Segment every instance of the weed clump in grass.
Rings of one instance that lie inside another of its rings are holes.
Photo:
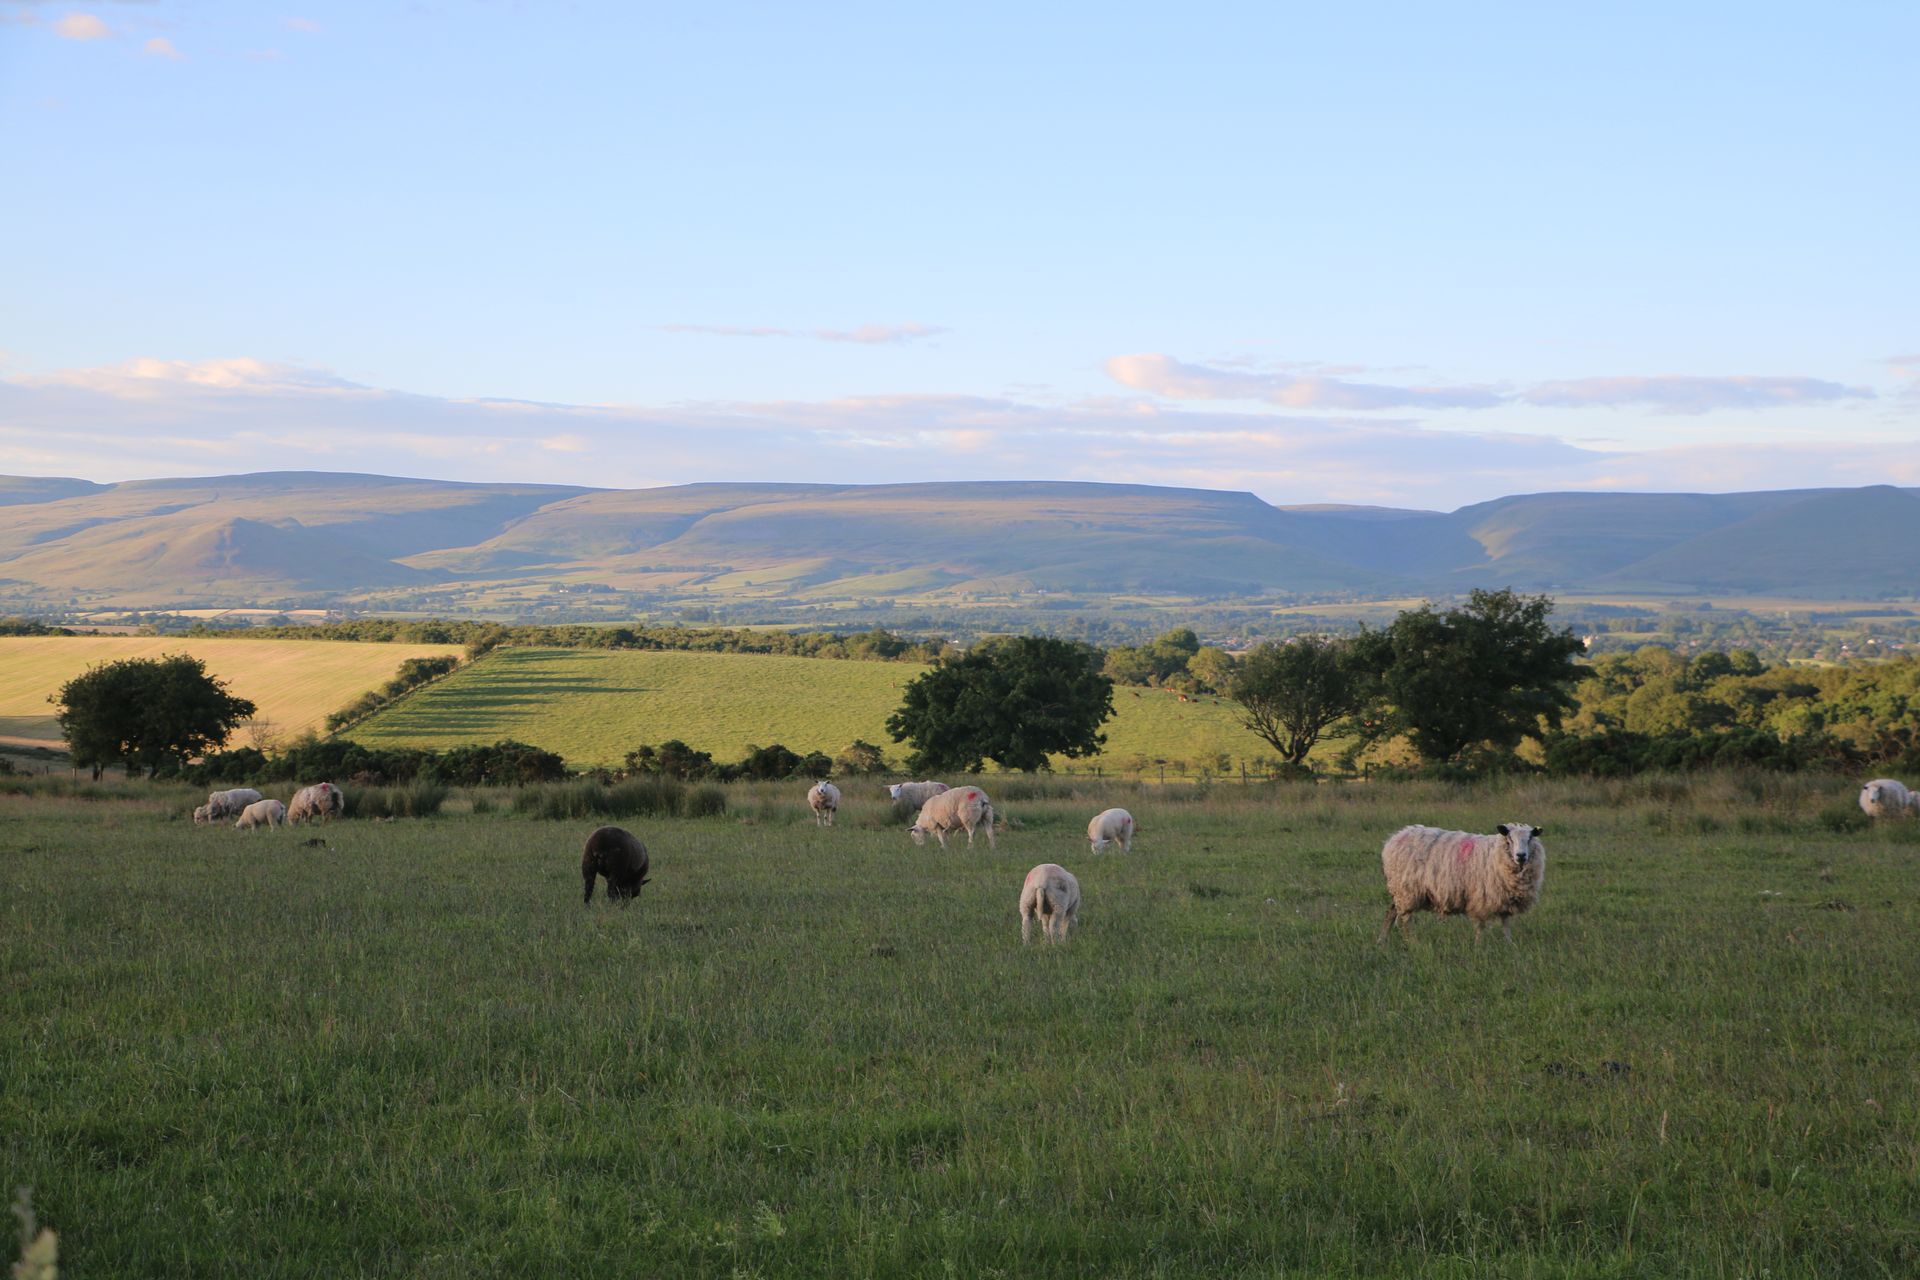
[[[1855,833],[1867,830],[1871,825],[1871,819],[1854,804],[1837,804],[1824,807],[1816,816],[1816,823],[1821,829],[1837,834]]]
[[[687,803],[687,786],[676,779],[651,775],[607,785],[591,779],[582,779],[567,783],[525,788],[515,794],[511,807],[516,814],[551,820],[565,820],[646,816],[681,816]],[[723,793],[720,798],[722,812],[725,804]],[[711,798],[700,803],[711,806]],[[701,788],[709,792],[717,788]]]
[[[450,790],[445,785],[436,782],[416,781],[411,783],[386,787],[360,787],[355,790],[354,803],[356,815],[367,818],[416,818],[433,816],[441,811]]]

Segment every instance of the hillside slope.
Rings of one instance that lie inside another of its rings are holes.
[[[0,477],[0,590],[9,602],[157,606],[349,602],[373,592],[412,591],[416,607],[456,611],[478,591],[524,600],[555,587],[589,585],[666,600],[849,601],[877,597],[1154,595],[1232,598],[1339,593],[1383,597],[1487,585],[1562,592],[1639,591],[1871,596],[1912,592],[1907,556],[1920,497],[1893,487],[1730,494],[1552,493],[1509,497],[1447,513],[1322,505],[1276,508],[1247,493],[1135,485],[987,481],[892,485],[701,484],[628,491],[289,472],[100,485],[74,480]]]

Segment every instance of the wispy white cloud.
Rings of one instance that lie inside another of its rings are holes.
[[[288,29],[308,33],[319,33],[322,29],[321,24],[313,19],[295,16],[290,16],[283,19],[283,25]]]
[[[1549,408],[1638,407],[1669,414],[1698,414],[1722,409],[1751,410],[1810,406],[1876,398],[1875,390],[1806,376],[1623,376],[1552,380],[1514,390],[1486,384],[1413,386],[1353,382],[1304,365],[1196,364],[1158,353],[1115,356],[1106,362],[1107,373],[1121,384],[1167,399],[1265,402],[1289,408],[1364,411],[1388,409],[1484,409],[1515,404]]]
[[[833,342],[873,345],[900,343],[947,333],[945,328],[918,323],[890,324],[863,324],[851,329],[797,329],[776,327],[692,324],[681,323],[654,326],[661,331],[732,337],[761,338],[802,338]]]
[[[1044,405],[1003,396],[883,395],[816,401],[712,402],[663,406],[443,398],[362,385],[325,370],[246,358],[205,361],[145,359],[114,366],[0,378],[0,472],[78,475],[97,480],[309,467],[474,480],[512,479],[618,485],[774,478],[826,482],[905,482],[955,474],[984,479],[1071,479],[1251,490],[1274,502],[1357,502],[1447,509],[1509,493],[1562,489],[1715,490],[1920,482],[1920,454],[1832,439],[1617,450],[1591,448],[1539,433],[1438,430],[1398,416],[1189,409],[1133,396]]]
[[[143,46],[143,53],[148,56],[158,57],[170,60],[180,60],[183,56],[170,40],[164,37],[154,37],[147,40]]]
[[[1520,399],[1534,406],[1568,408],[1641,406],[1671,413],[1695,414],[1720,409],[1762,409],[1832,403],[1845,400],[1876,398],[1870,387],[1850,386],[1811,377],[1701,376],[1663,375],[1646,377],[1600,377],[1542,382],[1521,392]]]
[[[79,41],[94,41],[111,37],[114,33],[107,23],[96,15],[80,12],[75,12],[63,16],[52,24],[54,33],[64,39]]]
[[[1124,385],[1171,399],[1259,401],[1296,409],[1364,410],[1417,408],[1480,408],[1496,406],[1507,397],[1498,389],[1485,386],[1402,386],[1360,383],[1314,373],[1258,372],[1189,363],[1158,352],[1116,356],[1105,362],[1108,374]]]

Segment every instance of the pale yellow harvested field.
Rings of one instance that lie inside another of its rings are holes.
[[[392,678],[402,660],[460,652],[458,646],[164,637],[78,636],[70,637],[0,637],[0,743],[18,746],[62,746],[50,698],[71,678],[102,662],[185,653],[204,660],[209,673],[226,681],[232,693],[256,702],[258,715],[283,742],[308,729],[323,730],[325,717]],[[244,728],[230,746],[252,745],[252,734]]]

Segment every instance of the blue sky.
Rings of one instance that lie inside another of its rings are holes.
[[[1455,506],[1508,492],[1563,488],[1726,489],[1920,481],[1920,180],[1911,159],[1920,8],[1909,4],[1683,5],[874,5],[0,3],[0,123],[8,194],[0,203],[0,471],[104,479],[293,468],[634,485],[710,480],[889,481],[927,476],[1111,479],[1250,489],[1273,501]]]

